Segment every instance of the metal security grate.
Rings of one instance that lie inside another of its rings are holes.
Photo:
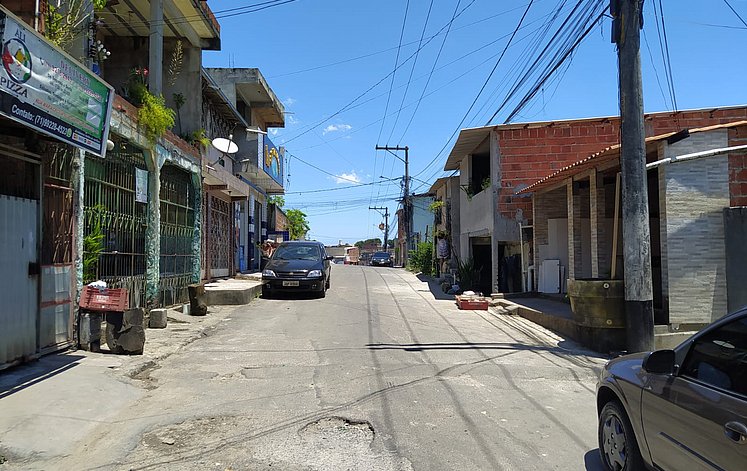
[[[195,213],[194,203],[195,198],[191,175],[176,167],[166,164],[161,171],[160,204],[161,221],[160,230],[160,271],[159,294],[161,306],[166,306],[189,301],[187,287],[191,283],[195,257],[200,255],[193,252],[193,244]]]
[[[135,202],[135,168],[146,169],[142,151],[122,141],[115,143],[115,149],[107,153],[106,159],[91,157],[86,158],[85,167],[84,211],[85,215],[85,236],[89,236],[99,223],[103,234],[103,249],[92,271],[95,279],[102,279],[114,287],[126,287],[130,294],[130,307],[140,307],[145,305],[144,275],[146,267],[145,244],[145,236],[147,224],[147,204]]]
[[[209,277],[222,277],[229,276],[231,268],[232,240],[231,203],[220,199],[210,195],[208,199],[208,241],[207,247],[209,268]]]

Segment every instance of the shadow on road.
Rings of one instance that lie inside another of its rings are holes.
[[[566,355],[575,353],[559,347],[530,345],[515,343],[499,343],[481,342],[479,343],[466,342],[462,343],[424,343],[402,344],[378,343],[366,344],[366,347],[371,350],[398,350],[419,352],[433,350],[515,350],[546,351]]]
[[[80,355],[62,354],[53,354],[44,357],[37,361],[17,366],[4,371],[0,372],[0,399],[4,398],[23,390],[44,380],[64,372],[78,365],[78,362],[85,357]]]
[[[415,275],[419,280],[423,282],[427,282],[430,293],[431,292],[435,299],[442,300],[455,300],[455,296],[451,294],[447,294],[443,292],[439,283],[432,276],[428,276],[421,274]]]

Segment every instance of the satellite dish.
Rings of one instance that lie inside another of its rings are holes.
[[[222,153],[227,154],[233,154],[238,151],[238,147],[236,143],[229,139],[223,138],[216,138],[212,140],[212,146]]]

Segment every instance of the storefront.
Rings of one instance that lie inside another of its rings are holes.
[[[0,31],[3,47],[3,67],[0,71],[0,280],[0,296],[4,300],[0,310],[0,369],[70,345],[74,339],[75,303],[80,286],[78,272],[81,257],[78,216],[81,210],[80,175],[83,151],[101,156],[105,154],[113,90],[83,66],[51,44],[4,8],[0,7]]]

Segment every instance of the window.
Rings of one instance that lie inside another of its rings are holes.
[[[680,371],[681,375],[715,387],[747,396],[747,317],[741,317],[701,336],[694,341],[682,367]]]

